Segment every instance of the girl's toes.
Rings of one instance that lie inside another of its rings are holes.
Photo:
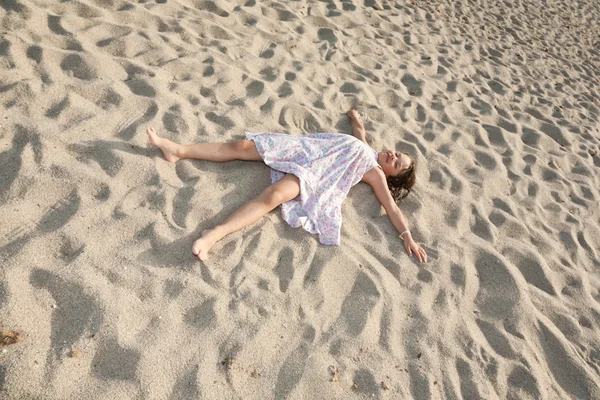
[[[206,261],[208,257],[207,258],[207,253],[201,249],[195,253],[195,254],[200,261]]]

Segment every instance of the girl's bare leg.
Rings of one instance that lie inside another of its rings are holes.
[[[182,159],[188,158],[218,162],[222,162],[234,160],[247,160],[262,161],[262,158],[258,152],[253,141],[249,140],[240,140],[228,143],[206,143],[187,145],[181,145],[164,138],[159,137],[153,128],[148,128],[146,132],[151,143],[162,151],[166,160],[174,163]]]
[[[241,207],[219,225],[210,230],[204,231],[199,239],[195,241],[192,248],[192,252],[201,260],[206,260],[208,252],[213,245],[227,235],[242,229],[247,226],[257,221],[269,212],[279,205],[295,198],[300,194],[300,185],[299,180],[295,175],[287,174],[284,178],[268,187],[257,197]]]

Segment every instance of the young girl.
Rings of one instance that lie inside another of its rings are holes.
[[[219,225],[202,233],[199,239],[194,242],[192,252],[201,260],[206,260],[208,252],[215,243],[227,235],[237,231],[257,221],[277,206],[281,206],[283,219],[293,227],[302,227],[310,233],[318,234],[320,242],[327,245],[339,245],[341,226],[341,205],[350,188],[360,181],[369,183],[403,241],[409,257],[414,253],[420,262],[427,262],[427,254],[413,239],[402,213],[395,202],[406,197],[415,183],[415,164],[411,157],[401,152],[377,152],[366,145],[365,130],[357,111],[351,110],[346,113],[351,120],[353,136],[342,134],[312,134],[301,136],[268,133],[260,134],[246,133],[246,139],[228,143],[213,143],[181,145],[160,137],[150,127],[146,132],[151,143],[162,151],[166,160],[173,163],[186,158],[221,162],[235,160],[245,160],[262,161],[271,168],[272,184],[257,197],[241,207]]]

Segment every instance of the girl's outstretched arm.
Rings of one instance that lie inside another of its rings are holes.
[[[373,168],[364,175],[362,181],[368,183],[373,189],[377,198],[386,211],[390,220],[398,232],[402,233],[401,237],[404,241],[404,246],[409,256],[415,255],[420,262],[427,262],[427,256],[425,252],[413,239],[405,219],[401,211],[393,199],[389,191],[383,171],[379,168]]]
[[[345,113],[350,118],[352,126],[352,130],[353,136],[366,143],[366,136],[365,129],[360,119],[360,114],[355,110],[350,110]]]

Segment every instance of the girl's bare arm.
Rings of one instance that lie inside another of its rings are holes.
[[[368,183],[373,189],[377,198],[386,211],[389,218],[395,228],[399,233],[409,231],[403,235],[405,249],[410,256],[414,253],[420,262],[427,262],[427,256],[425,252],[413,239],[403,214],[395,202],[389,191],[384,173],[378,168],[373,168],[364,175],[362,181]]]
[[[355,110],[349,110],[346,114],[351,120],[353,136],[366,143],[366,136],[365,129],[360,119],[360,114]]]

